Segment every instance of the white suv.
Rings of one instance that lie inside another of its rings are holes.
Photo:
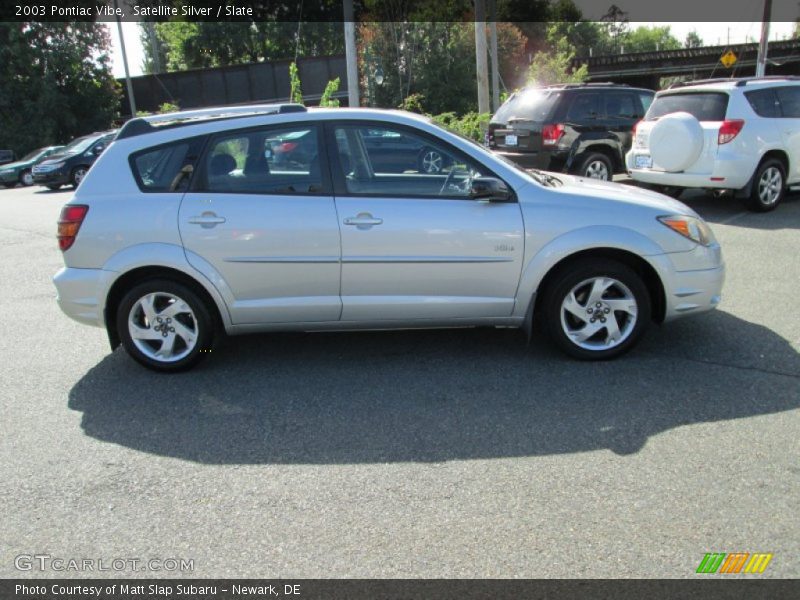
[[[625,352],[640,338],[648,323],[711,310],[718,304],[725,273],[720,248],[707,225],[690,208],[666,196],[631,186],[521,169],[477,144],[410,113],[361,109],[311,109],[292,104],[212,109],[133,119],[126,124],[62,210],[58,238],[66,266],[55,276],[59,305],[77,321],[106,328],[113,348],[121,343],[135,360],[158,371],[185,370],[207,355],[219,335],[259,331],[369,329],[482,326],[530,328],[535,313],[560,348],[579,359],[608,359]],[[435,173],[418,158],[433,152],[443,159]]]
[[[762,212],[774,209],[781,201],[788,186],[800,183],[800,82],[791,77],[753,78],[705,80],[677,85],[657,94],[644,119],[635,125],[633,146],[626,156],[626,166],[633,180],[667,188],[700,188],[731,191],[744,200],[749,209]]]

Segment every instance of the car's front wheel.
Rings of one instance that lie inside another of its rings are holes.
[[[629,350],[639,341],[649,322],[651,313],[650,297],[646,286],[639,275],[627,265],[608,259],[588,259],[580,262],[574,262],[560,270],[544,291],[542,310],[546,328],[551,338],[559,348],[569,355],[582,360],[604,360],[614,358]]]
[[[21,172],[19,178],[20,183],[24,186],[32,186],[34,182],[32,174],[30,170],[26,169]]]
[[[174,372],[188,369],[194,366],[210,352],[215,338],[214,320],[208,306],[195,291],[182,284],[162,279],[154,279],[138,284],[127,292],[118,305],[116,319],[117,332],[125,349],[131,357],[144,366],[160,372]]]
[[[88,167],[81,166],[74,169],[71,175],[70,181],[74,188],[78,187],[88,171]]]

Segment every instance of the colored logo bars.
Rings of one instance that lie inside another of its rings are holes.
[[[750,573],[763,573],[774,555],[770,553],[753,553],[740,552],[736,553],[706,553],[695,572],[699,573],[710,574],[714,573],[727,574]]]

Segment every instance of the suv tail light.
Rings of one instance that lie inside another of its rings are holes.
[[[720,127],[718,135],[718,144],[720,145],[728,143],[736,137],[744,126],[745,121],[740,119],[734,119],[732,120],[725,120]]]
[[[564,133],[565,128],[564,124],[545,124],[542,129],[542,145],[555,145]]]
[[[85,205],[68,205],[63,206],[58,223],[58,236],[59,247],[61,251],[66,251],[72,246],[82,223],[88,211],[89,207]]]

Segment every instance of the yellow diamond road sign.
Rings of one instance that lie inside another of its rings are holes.
[[[735,64],[737,60],[737,56],[730,49],[725,53],[724,53],[720,59],[721,63],[727,68],[731,67]]]

